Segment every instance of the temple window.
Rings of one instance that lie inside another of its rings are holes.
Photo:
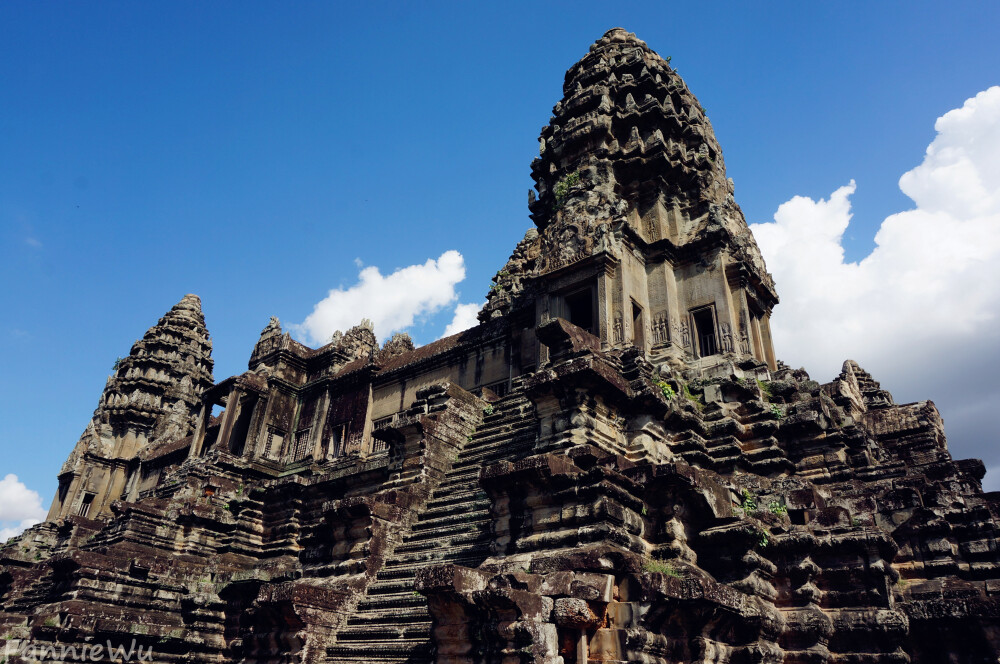
[[[570,294],[565,297],[565,301],[567,320],[571,323],[589,332],[594,333],[594,313],[593,292],[591,288],[587,288]]]
[[[695,332],[695,337],[699,357],[705,357],[717,354],[718,350],[714,305],[708,305],[691,311],[691,318]]]
[[[330,458],[335,458],[340,457],[343,453],[346,440],[346,424],[342,423],[333,426],[331,430],[331,436],[329,444],[329,454]]]
[[[641,306],[633,300],[631,302],[632,328],[632,341],[634,346],[641,349],[645,348],[643,311]]]
[[[229,446],[231,452],[236,455],[240,455],[243,453],[247,437],[248,437],[253,413],[257,400],[255,396],[248,395],[239,400],[239,414],[235,423],[230,437]]]
[[[297,461],[309,456],[309,445],[308,447],[310,428],[305,428],[296,432],[293,448],[292,447],[290,461]]]
[[[277,459],[280,455],[284,440],[284,432],[269,426],[264,456],[270,459]]]
[[[95,494],[91,493],[85,493],[82,500],[80,507],[78,511],[78,515],[82,517],[87,517],[91,508],[92,504]]]

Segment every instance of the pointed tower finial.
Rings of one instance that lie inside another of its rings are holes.
[[[93,417],[60,472],[60,490],[49,512],[49,520],[75,514],[93,518],[109,514],[110,504],[119,498],[126,483],[126,464],[121,462],[135,457],[141,449],[155,441],[178,439],[190,433],[200,408],[202,392],[213,384],[211,346],[198,296],[190,294],[185,296],[133,345],[128,356],[115,361],[113,375],[109,377]],[[72,480],[85,474],[88,478],[86,485]],[[73,494],[68,491],[70,486],[77,487]]]

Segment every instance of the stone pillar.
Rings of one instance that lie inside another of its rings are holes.
[[[238,418],[240,410],[240,393],[238,389],[234,387],[230,391],[227,398],[225,410],[223,414],[223,420],[220,426],[220,430],[215,445],[216,449],[228,451],[230,446],[230,440],[235,422]]]
[[[325,431],[325,425],[328,415],[331,402],[331,396],[327,389],[321,398],[322,400],[320,407],[316,409],[313,421],[310,426],[312,431],[318,432],[314,437],[311,456],[315,461],[321,461],[326,458],[326,454],[323,449],[324,442],[323,438]]]
[[[195,458],[201,455],[202,447],[204,442],[211,413],[212,404],[207,401],[203,400],[202,405],[197,421],[195,432],[192,439],[192,443],[189,449],[189,453],[188,458]]]
[[[615,344],[614,333],[614,327],[616,311],[615,303],[616,295],[620,293],[621,285],[618,281],[614,265],[606,263],[603,271],[598,274],[596,282],[597,320],[597,330],[601,343],[601,348],[606,349]]]
[[[760,329],[764,354],[764,359],[771,371],[777,371],[777,365],[773,347],[773,341],[769,323],[770,314],[764,314],[760,320]]]
[[[266,402],[257,432],[255,442],[253,446],[254,449],[253,458],[258,458],[265,457],[267,451],[266,447],[268,439],[268,424],[273,406],[273,400],[269,395]]]

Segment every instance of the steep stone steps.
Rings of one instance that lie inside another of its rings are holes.
[[[423,664],[433,661],[434,654],[431,644],[431,620],[425,598],[413,590],[417,571],[431,564],[451,563],[475,567],[491,554],[492,539],[489,498],[478,486],[479,471],[485,465],[504,459],[515,459],[531,454],[538,429],[531,405],[521,392],[515,391],[497,402],[481,427],[459,453],[452,467],[432,494],[425,507],[367,590],[352,616],[336,635],[336,642],[327,649],[327,664],[394,663]]]
[[[477,495],[467,492],[464,499],[442,506],[429,509],[418,515],[412,526],[413,531],[417,532],[433,527],[446,527],[460,523],[468,518],[470,506],[476,509],[489,509],[488,500],[482,502]]]
[[[446,550],[454,549],[463,550],[468,546],[472,546],[484,542],[488,542],[491,536],[490,532],[481,532],[481,528],[474,531],[453,535],[449,538],[447,532],[441,534],[448,539],[448,545],[443,548]],[[442,541],[436,537],[432,531],[418,540],[412,540],[406,541],[396,548],[396,553],[410,553],[442,548]]]

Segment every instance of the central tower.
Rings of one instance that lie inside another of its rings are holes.
[[[605,347],[637,346],[655,361],[674,357],[707,369],[721,361],[754,359],[776,368],[768,318],[778,300],[774,285],[733,193],[733,181],[727,178],[722,154],[703,108],[670,65],[631,33],[619,28],[608,31],[566,75],[562,97],[540,137],[540,156],[531,163],[536,192],[529,192],[530,215],[538,230],[529,232],[496,278],[481,319],[510,314],[527,328],[559,316],[598,336]],[[530,347],[529,333],[522,335],[522,366],[530,370],[533,356],[543,362],[546,349]]]

